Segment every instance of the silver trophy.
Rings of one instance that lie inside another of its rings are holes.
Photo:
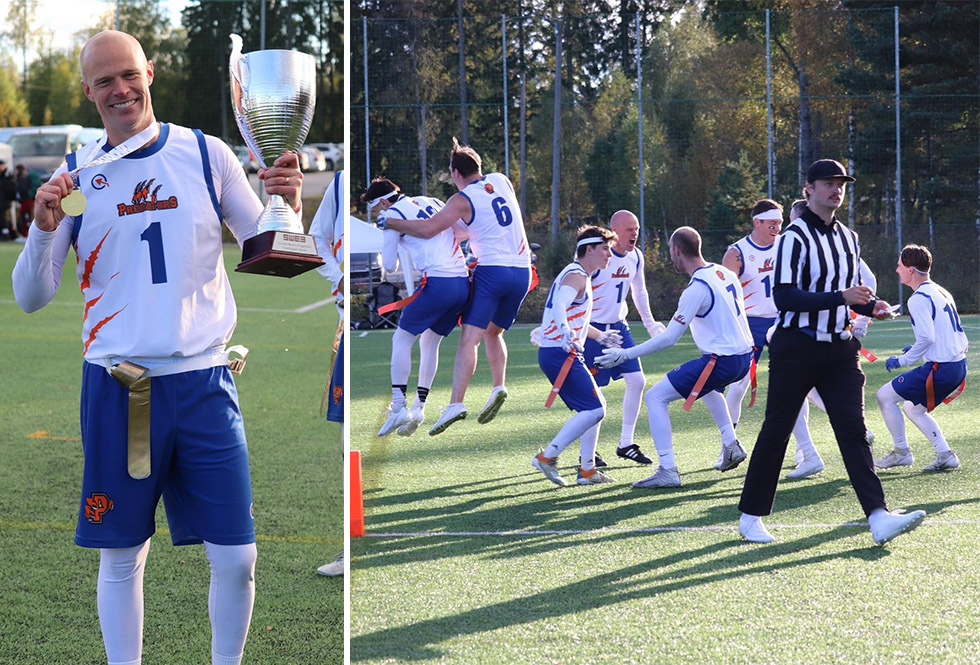
[[[236,122],[247,145],[263,167],[268,167],[286,151],[298,152],[305,140],[312,121],[315,102],[315,60],[311,55],[289,50],[263,50],[242,54],[242,37],[232,33],[232,51],[229,64],[231,99]],[[312,236],[305,235],[301,220],[280,195],[271,195],[258,219],[256,236],[245,241],[243,261],[236,270],[291,277],[322,264]]]

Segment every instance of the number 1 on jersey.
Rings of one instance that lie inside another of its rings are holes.
[[[151,279],[153,284],[159,284],[167,282],[166,266],[164,256],[161,226],[159,222],[153,222],[141,234],[140,238],[148,243],[151,271]]]

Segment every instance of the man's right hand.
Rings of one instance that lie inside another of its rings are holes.
[[[873,294],[872,290],[868,287],[864,285],[858,285],[842,291],[843,299],[847,305],[863,305],[869,303]]]
[[[35,218],[34,223],[39,230],[49,232],[56,230],[65,216],[64,212],[61,208],[61,200],[74,189],[74,184],[68,173],[62,173],[52,178],[49,182],[38,188],[35,197]]]

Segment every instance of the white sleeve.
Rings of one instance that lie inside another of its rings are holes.
[[[671,321],[667,324],[665,332],[655,336],[639,345],[628,350],[628,354],[632,358],[650,354],[673,346],[687,329],[691,320],[698,314],[708,309],[711,303],[710,292],[706,286],[700,282],[692,282],[682,293],[678,303],[678,307]]]
[[[55,231],[45,232],[32,225],[27,240],[21,253],[18,257],[12,273],[12,283],[15,300],[22,310],[29,313],[36,311],[49,303],[58,290],[64,265],[71,242],[73,223],[72,217],[66,216]]]
[[[310,233],[315,239],[318,253],[324,261],[324,265],[317,268],[318,272],[333,285],[333,295],[338,296],[338,287],[344,275],[340,264],[343,258],[342,249],[340,259],[336,256],[333,248],[337,241],[342,239],[337,237],[336,230],[336,225],[337,216],[343,213],[337,209],[335,188],[338,182],[343,182],[339,176],[335,176],[325,192],[310,227]],[[341,197],[345,196],[341,191]]]
[[[926,353],[933,344],[935,339],[935,328],[932,313],[933,309],[930,300],[926,297],[916,297],[914,293],[908,301],[909,314],[913,321],[913,329],[915,336],[915,341],[911,349],[899,357],[899,364],[904,367],[913,365]]]
[[[385,229],[383,233],[382,262],[382,266],[386,272],[392,272],[396,270],[398,263],[398,250],[401,234],[395,230],[389,229]]]
[[[256,234],[256,222],[263,208],[261,201],[248,182],[247,177],[238,159],[227,145],[216,137],[205,135],[213,180],[223,220],[241,246],[244,241]]]
[[[563,283],[558,289],[554,297],[551,310],[556,324],[567,329],[571,327],[568,322],[567,317],[567,310],[580,292],[574,287]]]
[[[859,264],[859,269],[862,283],[870,288],[872,292],[876,292],[877,284],[876,277],[862,257]]]
[[[655,319],[650,308],[648,292],[645,284],[644,263],[644,259],[642,253],[638,250],[635,251],[638,258],[637,268],[631,282],[631,296],[634,304],[639,314],[644,327],[648,329],[656,323]]]

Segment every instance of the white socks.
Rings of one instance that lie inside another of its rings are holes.
[[[645,384],[645,379],[642,372],[632,372],[622,375],[625,382],[625,391],[623,402],[622,427],[619,448],[624,448],[633,444],[635,431],[640,409],[640,404]]]
[[[669,402],[682,399],[665,376],[645,393],[645,402],[647,407],[650,430],[659,458],[660,465],[666,468],[676,468],[676,462],[673,451],[672,440],[672,432],[668,409]]]
[[[428,329],[420,335],[419,340],[420,355],[417,386],[428,388],[432,385],[437,370],[439,358],[439,349],[443,337],[430,329]]]
[[[704,404],[715,421],[721,435],[721,439],[723,448],[730,446],[736,441],[736,437],[734,427],[729,412],[729,407],[724,396],[720,393],[716,391],[710,391],[702,396],[701,400]]]
[[[796,450],[802,454],[804,458],[810,458],[814,456],[818,456],[813,444],[808,427],[809,403],[805,399],[793,429],[793,433],[796,443]]]
[[[877,399],[885,424],[891,435],[894,443],[894,447],[900,450],[908,450],[908,445],[903,414],[915,425],[930,442],[937,453],[943,453],[949,451],[949,445],[942,434],[936,421],[927,411],[925,405],[917,405],[904,400],[894,389],[890,381],[881,387],[877,393]]]
[[[149,538],[142,545],[126,548],[100,548],[100,563],[97,587],[97,602],[99,618],[108,662],[112,665],[139,665],[141,659],[143,620],[143,583],[144,569],[150,542]]]
[[[544,450],[544,456],[555,459],[571,443],[577,439],[582,438],[595,427],[595,431],[591,446],[591,453],[587,458],[585,450],[586,440],[582,441],[582,464],[586,464],[594,456],[598,431],[597,426],[601,421],[605,414],[604,408],[593,409],[593,410],[577,412],[570,418],[565,423],[554,438]],[[591,465],[594,465],[594,458]]]
[[[599,431],[601,424],[601,420],[583,434],[580,439],[580,465],[581,469],[587,471],[595,467],[595,453],[597,445]]]
[[[204,542],[205,551],[211,566],[211,581],[209,593],[209,613],[212,629],[212,662],[216,665],[238,665],[241,660],[251,617],[255,594],[254,577],[256,550],[255,544],[225,546]]]
[[[749,372],[742,379],[737,382],[727,385],[725,399],[727,404],[730,418],[733,423],[738,423],[740,419],[743,398],[749,387],[751,378]]]

